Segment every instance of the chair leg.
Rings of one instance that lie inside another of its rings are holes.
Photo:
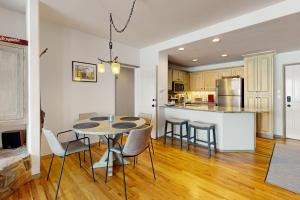
[[[197,136],[197,130],[194,126],[194,146],[196,144]]]
[[[171,132],[172,130],[171,135],[171,142],[173,145],[174,131],[176,131],[176,128],[174,124],[171,124],[172,127]]]
[[[52,154],[52,158],[51,159],[49,168],[47,177],[47,181],[48,181],[50,174],[50,172],[51,170],[54,157],[54,154]]]
[[[188,123],[188,122],[185,123],[186,127],[186,135],[188,141],[189,136]]]
[[[165,127],[164,140],[164,144],[166,144],[166,140],[167,134],[168,123],[166,121],[165,123]]]
[[[101,144],[101,137],[99,135],[99,140],[98,145],[100,148]]]
[[[93,163],[91,151],[90,144],[89,145],[89,149],[90,159],[90,163],[92,170],[93,181],[95,182],[95,178],[94,173]]]
[[[78,154],[79,164],[80,162],[80,168],[82,168],[81,161],[80,151]],[[76,137],[77,141],[79,137],[80,136],[76,133],[75,133]]]
[[[216,154],[217,152],[216,143],[216,139],[215,126],[213,129],[213,134],[214,146],[214,150]]]
[[[78,156],[80,167],[81,168],[82,168],[81,159],[80,153],[79,151]]]
[[[84,150],[84,163],[86,160],[86,155]],[[84,139],[84,144],[86,144],[86,139]],[[83,136],[85,137],[85,133]]]
[[[183,132],[182,127],[182,123],[180,126],[180,143],[181,149],[182,151],[182,145],[183,147],[182,143],[183,139],[182,130]]]
[[[151,136],[150,135],[150,140],[153,156],[154,154],[154,149],[153,142]]]
[[[189,151],[190,142],[191,128],[192,127],[189,127],[188,131],[187,135],[188,133],[187,142],[187,148]]]
[[[211,156],[211,147],[210,143],[211,145],[210,140],[210,129],[208,129],[207,132],[208,146],[208,158],[212,157]]]
[[[65,160],[65,155],[62,160],[62,164],[60,172],[60,175],[57,187],[55,196],[55,200],[57,200],[58,196],[58,193],[61,181],[63,171]]]
[[[155,180],[156,180],[155,169],[154,171],[154,166],[151,153],[150,148],[149,146],[149,152],[151,163],[153,174]]]
[[[136,165],[136,157],[134,155],[134,169]]]
[[[123,155],[121,155],[122,157],[122,166],[123,180],[124,187],[125,199],[127,200],[127,197],[126,184],[125,169],[124,160]]]

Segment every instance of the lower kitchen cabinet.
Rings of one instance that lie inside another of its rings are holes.
[[[263,94],[255,92],[251,93],[248,93],[245,98],[245,108],[252,110],[257,110],[256,119],[256,125],[257,131],[258,136],[262,136],[268,138],[273,138],[273,100],[272,95],[268,94]]]

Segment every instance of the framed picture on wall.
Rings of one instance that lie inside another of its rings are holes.
[[[96,83],[97,81],[97,66],[96,64],[81,62],[76,61],[72,61],[72,80],[76,82],[92,82]]]

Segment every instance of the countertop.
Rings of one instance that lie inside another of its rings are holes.
[[[165,105],[159,106],[163,108],[180,109],[192,110],[201,111],[215,112],[226,113],[256,113],[269,112],[267,111],[252,109],[236,107],[223,107],[211,105],[184,105],[178,104],[174,106],[169,106]]]

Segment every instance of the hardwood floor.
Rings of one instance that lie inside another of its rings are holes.
[[[153,178],[148,152],[146,152],[139,157],[137,165],[135,169],[132,164],[125,167],[125,173],[126,171],[128,199],[141,199],[142,200],[153,199],[157,200],[162,199],[184,199],[195,200],[202,199],[206,200],[221,199],[235,200],[256,199],[266,199],[271,200],[284,199],[289,200],[300,199],[300,195],[288,191],[263,182],[268,168],[269,161],[275,141],[257,138],[257,149],[255,153],[219,153],[213,155],[211,159],[207,159],[206,149],[199,147],[193,148],[192,145],[190,151],[180,150],[178,141],[171,145],[169,140],[167,145],[163,145],[161,141],[155,141],[155,167],[157,178],[155,182]],[[114,168],[114,176],[109,178],[107,185],[104,182],[105,169],[96,169],[96,182],[92,182],[91,174],[80,168],[77,156],[69,156],[66,161],[65,170],[63,174],[61,186],[59,193],[59,199],[110,199],[115,200],[124,198],[123,188],[122,169],[118,166]],[[53,199],[58,178],[61,162],[58,157],[54,161],[49,182],[45,178],[50,161],[50,157],[42,160],[41,171],[41,177],[32,181],[19,189],[9,200],[26,199]],[[93,148],[93,157],[94,161],[99,158],[106,148],[102,145],[100,150],[96,144]],[[300,142],[291,140],[276,140],[279,143],[292,143],[300,146]],[[88,161],[85,166],[88,167]]]

